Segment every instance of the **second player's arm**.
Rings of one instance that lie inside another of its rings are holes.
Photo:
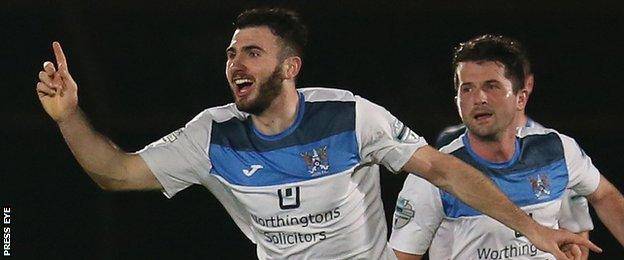
[[[599,184],[597,189],[591,194],[586,197],[596,211],[596,212],[600,219],[613,235],[618,240],[620,244],[624,246],[624,197],[605,177],[601,175]]]

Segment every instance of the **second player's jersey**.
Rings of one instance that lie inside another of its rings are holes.
[[[562,199],[562,205],[559,222],[560,227],[575,233],[593,230],[594,227],[589,210],[588,202],[586,198],[577,194],[571,190],[567,190]],[[466,126],[462,124],[458,125],[450,126],[440,132],[436,140],[435,147],[438,149],[447,145],[459,137],[466,132]],[[543,125],[527,117],[525,127],[530,128],[545,128]]]
[[[295,121],[291,127],[276,135],[264,135],[255,128],[248,114],[238,111],[234,104],[208,109],[200,114],[183,128],[148,146],[139,153],[163,186],[165,195],[169,197],[192,184],[200,184],[208,188],[224,206],[239,227],[251,241],[257,244],[257,254],[260,259],[393,259],[394,255],[387,245],[386,236],[387,230],[380,193],[379,170],[380,164],[395,172],[399,171],[416,150],[426,144],[425,140],[415,134],[383,108],[347,91],[321,88],[299,89],[299,105]]]
[[[431,259],[555,259],[552,255],[540,251],[523,236],[505,226],[501,223],[473,209],[446,192],[442,191],[419,177],[411,175],[407,178],[397,201],[390,244],[395,249],[403,252],[423,255],[428,247]],[[517,205],[539,223],[552,228],[558,228],[562,200],[566,191],[570,189],[580,195],[590,194],[597,188],[600,176],[598,171],[573,139],[549,129],[539,128],[521,128],[516,138],[516,148],[513,158],[509,161],[501,163],[490,162],[478,156],[472,149],[465,134],[440,150],[455,156],[483,172]]]

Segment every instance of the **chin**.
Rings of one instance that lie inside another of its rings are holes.
[[[238,110],[243,112],[255,115],[258,115],[262,113],[266,108],[264,108],[260,106],[254,102],[247,102],[243,103],[239,102],[237,102],[235,103]]]
[[[249,96],[242,98],[234,96],[234,102],[236,106],[240,111],[244,111],[252,108],[256,105],[255,104],[254,100],[250,99]]]
[[[246,111],[251,109],[253,106],[249,105],[251,104],[240,102],[235,102],[237,109],[241,111],[246,112]]]
[[[482,128],[476,127],[469,127],[470,132],[476,137],[482,140],[490,140],[496,136],[496,132],[489,129]]]

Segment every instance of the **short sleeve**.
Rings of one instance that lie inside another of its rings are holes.
[[[399,195],[396,206],[392,225],[393,227],[389,243],[392,248],[399,251],[412,254],[423,255],[429,247],[439,226],[443,219],[444,215],[439,189],[420,177],[410,174],[406,179],[404,186]]]
[[[364,164],[369,162],[382,164],[392,172],[399,172],[404,165],[418,148],[428,145],[424,138],[416,134],[384,108],[373,103],[359,96],[355,96],[356,104],[356,130],[358,134],[358,141],[360,145],[360,153]]]
[[[591,194],[597,189],[600,179],[600,174],[597,168],[593,164],[590,157],[582,150],[575,140],[567,136],[560,134],[563,145],[566,163],[568,168],[569,180],[568,187],[574,190],[579,195],[585,196]]]
[[[592,230],[594,227],[589,210],[588,202],[586,198],[577,194],[573,190],[567,189],[562,198],[562,204],[559,219],[559,226],[562,228],[575,233]]]
[[[209,141],[211,122],[210,116],[204,111],[192,120],[184,127],[148,145],[137,153],[142,157],[163,187],[163,193],[169,198],[173,197],[176,193],[184,189],[193,184],[200,184],[200,172],[209,172],[211,168],[211,164],[205,150]]]

